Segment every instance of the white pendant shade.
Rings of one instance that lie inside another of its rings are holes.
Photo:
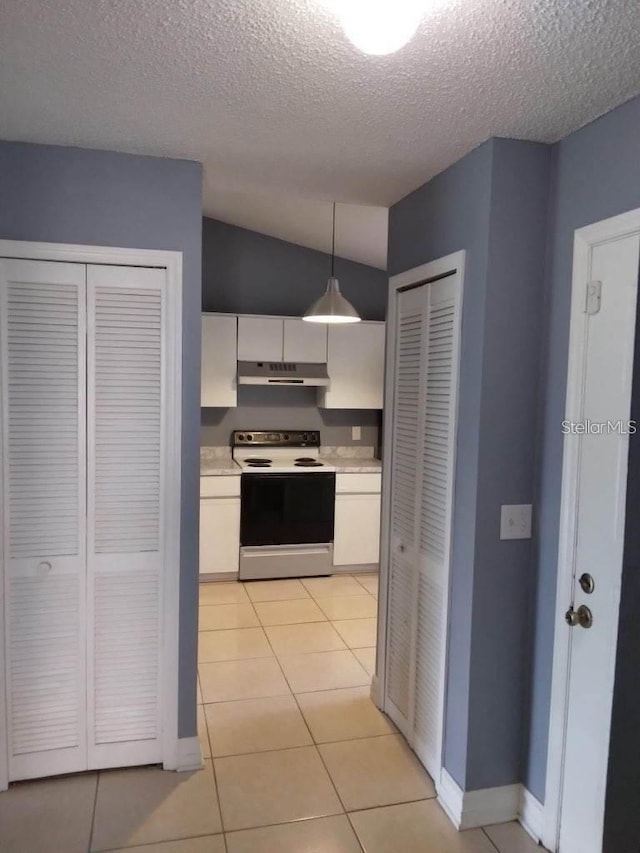
[[[332,324],[358,323],[361,319],[356,310],[346,298],[341,294],[338,279],[334,276],[335,262],[336,205],[334,201],[333,205],[332,238],[331,275],[327,283],[326,291],[317,301],[313,303],[303,316],[303,320],[310,322]]]
[[[332,276],[328,281],[326,291],[307,311],[302,318],[306,321],[311,322],[332,324],[345,323],[355,323],[361,320],[356,310],[340,291],[338,279]]]

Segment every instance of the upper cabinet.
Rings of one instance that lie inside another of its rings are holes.
[[[307,323],[300,318],[241,315],[202,314],[202,380],[201,407],[237,407],[237,361],[326,363],[331,385],[318,389],[318,406],[329,409],[383,409],[385,324],[381,322],[366,322],[344,325],[330,325]]]
[[[308,323],[299,318],[288,318],[249,316],[238,316],[238,342],[237,357],[238,361],[274,361],[320,363],[325,363],[327,359],[327,333],[326,326]]]
[[[319,404],[320,408],[341,409],[383,409],[385,331],[385,324],[381,322],[363,322],[356,324],[328,326],[328,350],[327,364],[330,381],[329,388],[319,390]]]
[[[319,363],[324,364],[327,360],[327,328],[324,324],[310,323],[298,318],[284,318],[283,350],[283,361],[290,362]]]
[[[237,407],[237,333],[238,317],[230,315],[202,314],[201,394],[201,407]]]
[[[283,347],[283,319],[275,317],[247,316],[238,316],[238,332],[237,361],[282,361]]]

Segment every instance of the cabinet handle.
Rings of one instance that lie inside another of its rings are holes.
[[[48,574],[52,570],[52,566],[51,562],[47,561],[43,561],[38,564],[37,570],[39,575],[44,576]]]

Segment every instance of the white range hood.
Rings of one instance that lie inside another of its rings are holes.
[[[318,363],[282,362],[260,361],[256,362],[244,361],[239,361],[237,365],[238,369],[237,378],[238,385],[310,386],[329,386],[329,379],[326,364]]]

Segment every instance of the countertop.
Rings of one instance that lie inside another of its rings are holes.
[[[381,460],[373,458],[350,458],[330,456],[322,456],[322,461],[335,467],[337,473],[380,473],[382,465]]]
[[[224,458],[201,458],[200,472],[200,476],[225,476],[240,475],[242,469],[229,457]]]
[[[373,448],[332,448],[321,449],[321,459],[334,467],[337,473],[379,473],[381,469],[381,461],[373,457]],[[241,468],[232,460],[229,447],[209,447],[201,449],[200,476],[240,476]]]

